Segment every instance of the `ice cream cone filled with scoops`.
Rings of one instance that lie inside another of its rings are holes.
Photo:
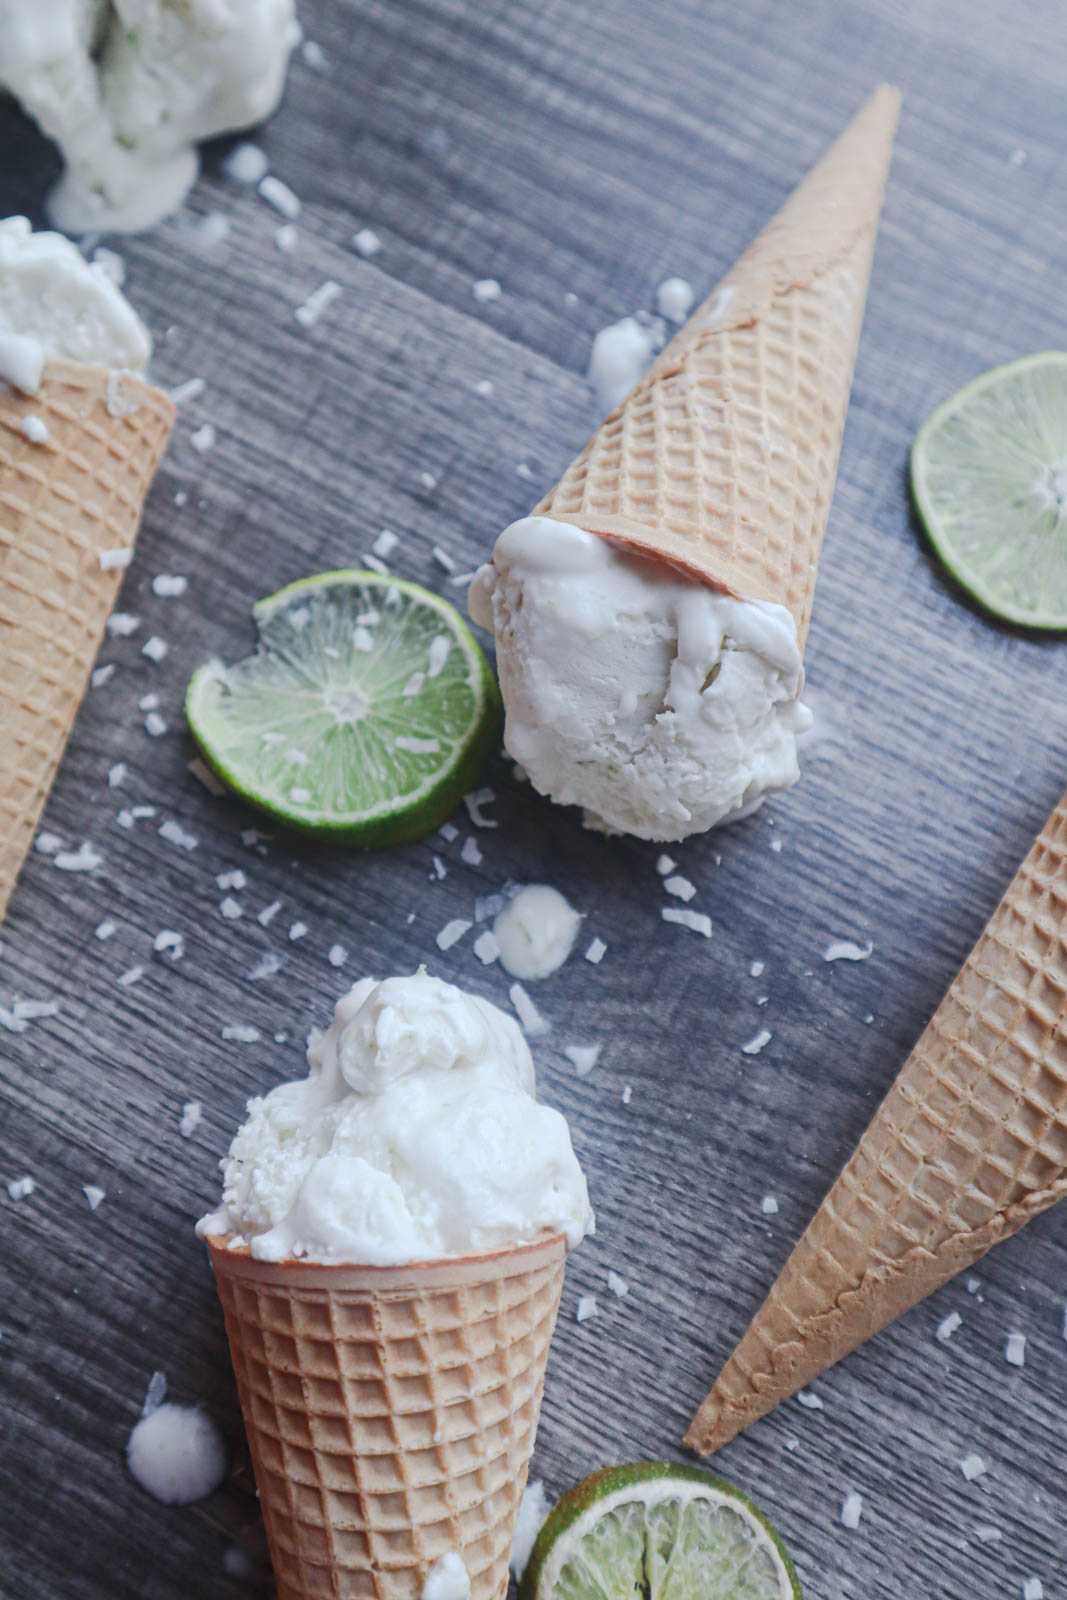
[[[148,490],[174,421],[174,404],[140,376],[151,352],[147,331],[103,269],[90,266],[71,243],[55,233],[33,234],[25,218],[0,220],[0,728],[0,919],[4,912],[58,766],[134,542]]]
[[[899,101],[896,90],[881,88],[634,389],[608,417],[532,516],[506,529],[470,591],[472,617],[495,634],[509,750],[539,790],[561,803],[583,806],[589,825],[669,842],[746,813],[769,791],[796,781],[796,737],[809,720],[801,703],[802,661],[822,540],[832,495]]]
[[[254,1100],[224,1162],[223,1206],[197,1226],[211,1250],[281,1600],[340,1594],[384,1600],[418,1600],[423,1593],[497,1600],[505,1593],[512,1536],[538,1420],[547,1356],[560,1300],[566,1254],[593,1225],[586,1188],[563,1117],[535,1101],[531,1055],[515,1023],[491,1005],[421,973],[407,979],[364,980],[339,1002],[332,1027],[311,1041],[309,1076]]]

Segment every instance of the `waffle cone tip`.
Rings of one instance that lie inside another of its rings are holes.
[[[685,1443],[703,1455],[712,1452],[798,1390],[1067,1194],[1067,794],[1051,816],[838,1179],[817,1212],[690,1426]]]
[[[729,596],[780,603],[791,611],[803,645],[835,478],[900,95],[885,85],[879,88],[708,298],[661,353],[649,373],[605,420],[554,489],[536,506],[536,513],[583,528],[643,556],[669,565]]]

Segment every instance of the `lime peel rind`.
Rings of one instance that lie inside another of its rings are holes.
[[[920,429],[911,450],[910,481],[916,510],[932,546],[951,576],[990,615],[1014,625],[1046,632],[1067,632],[1067,352],[1042,352],[987,371],[937,407]]]
[[[759,1535],[776,1568],[782,1600],[803,1600],[794,1564],[776,1529],[751,1499],[731,1484],[693,1465],[651,1461],[610,1467],[593,1474],[564,1496],[550,1513],[540,1531],[519,1588],[519,1600],[554,1600],[554,1589],[564,1567],[599,1520],[615,1508],[631,1501],[646,1507],[674,1499],[691,1500],[701,1498],[734,1508],[747,1526]],[[641,1485],[657,1485],[655,1492],[641,1492]]]

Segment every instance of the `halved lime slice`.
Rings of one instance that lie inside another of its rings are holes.
[[[991,370],[958,392],[927,419],[914,442],[911,455],[911,480],[915,503],[933,547],[962,587],[993,615],[1028,628],[1067,630],[1067,353],[1046,351]]]
[[[363,847],[393,844],[421,837],[440,823],[474,783],[499,734],[501,704],[495,679],[478,644],[457,611],[444,600],[413,583],[367,571],[339,571],[295,582],[253,608],[260,641],[255,652],[232,667],[211,661],[192,676],[185,703],[190,728],[205,758],[223,781],[253,805],[288,826],[333,842]]]
[[[662,1462],[646,1462],[607,1469],[585,1480],[559,1502],[540,1532],[521,1584],[520,1600],[762,1600],[800,1600],[801,1592],[794,1567],[779,1537],[760,1511],[731,1485],[697,1468]]]

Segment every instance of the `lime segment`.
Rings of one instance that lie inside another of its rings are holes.
[[[1049,352],[1027,357],[984,374],[938,408],[920,429],[911,453],[911,481],[916,506],[934,548],[957,581],[989,612],[1012,623],[1039,629],[1067,630],[1067,353]]]
[[[190,681],[186,703],[188,722],[202,753],[220,778],[245,799],[283,824],[334,842],[370,847],[419,838],[439,824],[474,783],[499,734],[500,704],[496,681],[473,635],[451,604],[417,585],[373,572],[341,571],[299,581],[254,606],[259,648],[233,667],[210,661]]]
[[[732,1486],[699,1469],[662,1462],[648,1462],[613,1468],[587,1479],[559,1502],[541,1530],[521,1586],[520,1600],[696,1600],[800,1600],[801,1593],[793,1565],[778,1535],[756,1507]]]

